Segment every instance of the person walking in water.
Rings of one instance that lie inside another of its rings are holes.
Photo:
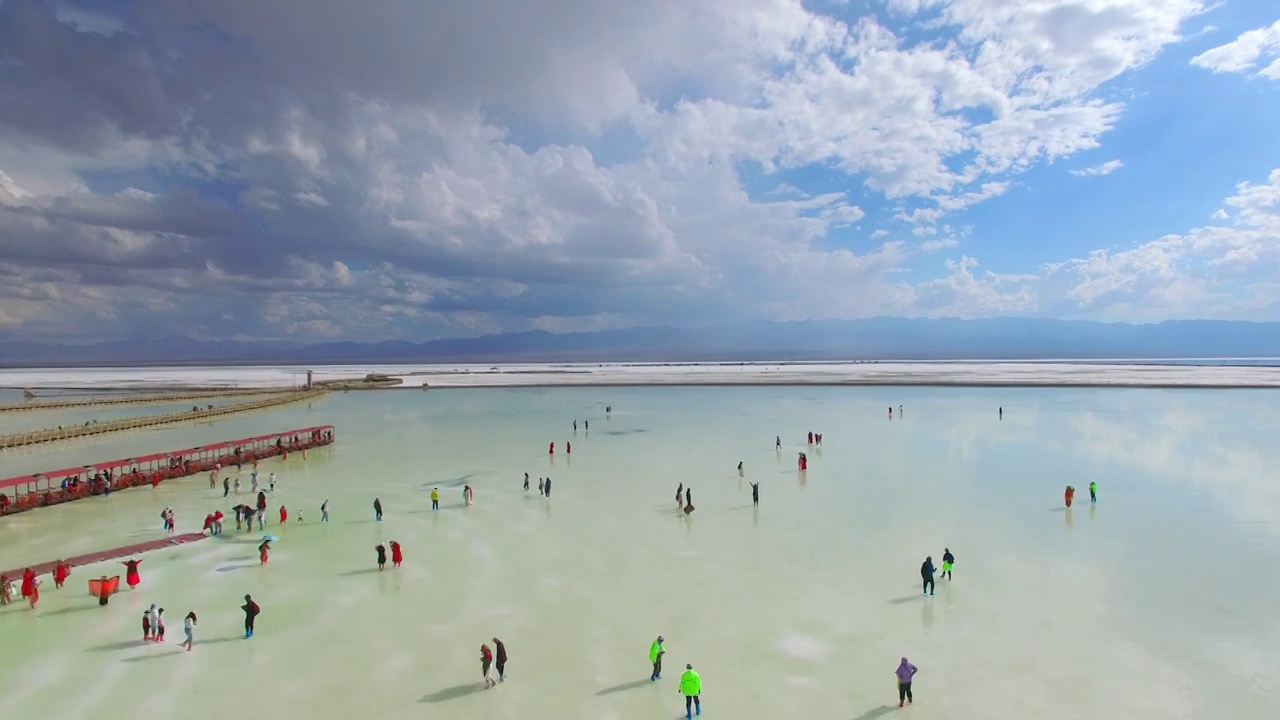
[[[373,505],[373,507],[375,514],[375,519],[378,523],[382,520],[383,514],[383,510],[382,505],[379,498],[375,498]]]
[[[524,473],[523,490],[526,492],[528,492],[530,488],[530,477],[528,472]]]
[[[955,561],[955,557],[948,548],[944,548],[944,553],[942,557],[942,576],[949,580],[952,578],[952,571]]]
[[[498,676],[498,682],[504,682],[505,678],[505,668],[508,658],[505,645],[499,638],[495,637],[492,640],[495,646],[495,666]]]
[[[327,498],[322,504],[320,509],[322,514],[321,518],[322,522],[329,522],[329,515],[328,508],[329,502]]]
[[[250,639],[254,634],[254,629],[256,617],[260,614],[261,610],[260,606],[253,600],[249,594],[244,595],[245,604],[240,607],[245,613],[244,627],[245,631],[244,639]]]
[[[912,688],[912,682],[914,675],[918,672],[918,668],[910,663],[907,658],[903,657],[895,673],[897,679],[900,702],[898,707],[903,707],[904,703],[909,705],[913,703]]]
[[[432,511],[439,511],[439,499],[440,497],[438,487],[432,490],[431,495]]]
[[[753,506],[758,506],[759,502],[759,482],[751,482]]]
[[[682,482],[678,486],[677,491],[675,497],[678,507],[683,507],[684,487]]]
[[[775,439],[775,449],[779,451],[781,450],[782,446],[781,439],[780,441],[780,436],[776,436]]]
[[[485,688],[496,687],[496,682],[491,678],[490,671],[493,660],[493,654],[487,644],[482,644],[481,649],[482,674]]]
[[[375,548],[377,559],[378,570],[380,571],[384,570],[387,559],[386,549],[384,545],[378,544]]]
[[[190,611],[184,618],[184,631],[185,639],[181,646],[185,647],[188,652],[192,649],[194,641],[193,639],[194,629],[197,623],[197,617],[194,611]]]
[[[661,679],[662,664],[662,660],[665,653],[664,637],[660,635],[651,645],[649,652],[649,658],[652,665],[651,682]]]
[[[738,464],[737,469],[740,478],[744,475],[744,464],[741,460]]]
[[[678,692],[685,696],[686,718],[692,718],[694,714],[701,715],[700,697],[702,687],[700,676],[693,668],[691,664],[686,664],[686,669],[682,675]]]
[[[1091,481],[1089,485],[1089,492],[1090,496],[1091,504],[1096,504],[1097,500],[1097,485],[1096,481]]]
[[[935,583],[934,577],[935,571],[931,556],[928,556],[922,564],[920,570],[923,583],[923,594],[934,595]]]
[[[544,490],[545,496],[549,498],[551,494],[552,490],[552,479],[548,476],[545,480]]]

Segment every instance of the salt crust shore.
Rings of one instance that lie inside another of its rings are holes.
[[[1191,388],[1280,388],[1280,367],[1244,366],[1135,365],[1060,362],[882,362],[878,363],[772,363],[447,365],[370,365],[322,366],[314,369],[314,381],[360,378],[372,372],[404,380],[396,389],[442,388],[613,386],[743,386],[766,385],[853,386],[1104,387]],[[296,385],[305,381],[305,369],[288,366],[0,370],[0,388],[119,390],[199,388],[248,388]]]

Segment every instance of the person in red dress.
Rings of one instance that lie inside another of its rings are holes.
[[[393,567],[399,567],[403,561],[403,555],[401,545],[395,541],[391,541],[390,544],[391,553],[392,557]]]
[[[36,575],[31,568],[26,568],[23,573],[21,587],[21,593],[23,598],[30,598],[34,591],[36,579]]]
[[[138,567],[142,561],[135,559],[121,562],[126,568],[126,582],[129,586],[131,590],[136,588],[140,583],[140,575],[138,571]]]
[[[55,583],[55,588],[62,588],[66,580],[69,576],[71,572],[71,565],[60,559],[56,563],[54,575]]]
[[[279,509],[279,520],[282,525],[287,523],[288,513],[286,507],[282,505]]]

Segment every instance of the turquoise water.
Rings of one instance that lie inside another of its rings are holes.
[[[870,718],[897,711],[891,671],[904,654],[920,667],[912,718],[1268,718],[1280,711],[1280,627],[1272,608],[1280,583],[1271,569],[1280,557],[1280,486],[1273,482],[1280,416],[1274,392],[1224,391],[764,387],[472,390],[338,394],[315,403],[197,427],[145,432],[0,458],[6,476],[328,422],[339,428],[336,446],[261,467],[279,478],[271,503],[306,512],[306,521],[268,530],[281,536],[267,566],[257,564],[254,534],[214,539],[145,556],[142,587],[99,609],[83,588],[85,580],[121,568],[78,567],[62,592],[46,580],[41,606],[0,608],[0,696],[34,718],[101,717],[102,708],[130,707],[131,714],[221,718],[249,697],[255,714],[289,717],[676,718],[684,709],[675,691],[680,668],[689,661],[702,673],[707,718]],[[201,477],[0,519],[0,564],[9,567],[160,536],[158,510],[172,505],[182,532],[228,502]],[[481,691],[477,647],[497,634],[509,645],[509,680],[495,690]],[[945,545],[959,557],[954,581],[941,580],[936,597],[920,596],[918,569],[925,554],[939,560]],[[137,641],[140,612],[153,601],[168,609],[170,642],[158,647]],[[394,539],[406,547],[406,566],[377,573],[372,545]],[[255,638],[239,639],[241,596],[250,591],[264,608]],[[646,648],[658,633],[667,637],[667,677],[649,684]],[[176,653],[182,616],[193,608],[200,616],[195,652]],[[808,430],[825,434],[803,477],[794,468]],[[524,472],[555,479],[551,500],[520,490]],[[675,485],[691,485],[697,511],[687,519],[675,509]],[[1071,513],[1060,506],[1068,482],[1081,490]],[[477,505],[462,508],[461,485],[475,486]],[[432,514],[426,494],[439,486],[444,508]],[[318,504],[329,498],[334,521],[318,523]],[[748,480],[761,482],[761,506],[752,508]],[[1085,488],[1097,480],[1102,500],[1090,508]],[[370,504],[378,495],[388,514],[374,523]]]

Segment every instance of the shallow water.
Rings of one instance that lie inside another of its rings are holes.
[[[0,434],[4,434],[56,428],[61,425],[73,427],[96,421],[100,423],[123,419],[184,411],[196,406],[203,408],[209,405],[217,407],[253,401],[264,397],[260,396],[223,396],[197,400],[131,405],[107,405],[95,407],[78,407],[42,410],[28,410],[0,413]]]
[[[1271,609],[1280,581],[1270,572],[1280,554],[1280,487],[1271,481],[1280,417],[1273,393],[1252,391],[1014,390],[851,388],[580,388],[343,394],[316,403],[199,427],[140,433],[36,456],[0,456],[7,476],[14,462],[46,469],[328,422],[338,425],[336,446],[260,467],[280,480],[271,502],[306,512],[305,521],[267,530],[281,536],[267,566],[257,564],[254,534],[227,536],[145,556],[142,587],[98,609],[83,582],[120,566],[78,568],[60,593],[47,578],[39,609],[0,608],[0,695],[31,718],[82,718],[127,706],[139,716],[223,717],[251,697],[254,713],[287,717],[676,718],[684,711],[675,689],[684,662],[701,671],[708,718],[872,718],[897,712],[891,671],[904,654],[920,667],[912,718],[1268,718],[1280,711],[1280,626]],[[9,567],[160,536],[158,511],[173,506],[182,532],[228,502],[201,477],[24,514],[0,521],[0,564]],[[479,689],[478,646],[496,634],[509,646],[509,682],[490,692]],[[945,545],[958,555],[956,578],[928,599],[920,595],[918,568],[925,554],[938,560]],[[166,607],[171,637],[165,647],[140,643],[138,616],[151,601]],[[373,567],[373,544],[393,539],[405,545],[406,566],[380,573]],[[667,637],[667,673],[660,683],[648,683],[647,647],[659,632]],[[250,591],[264,608],[254,639],[240,640],[240,598]],[[181,617],[192,608],[201,616],[195,652],[179,653]],[[519,489],[523,471],[555,479],[550,501]],[[794,466],[810,429],[825,433],[804,477]],[[688,519],[675,510],[675,485],[691,485],[697,511]],[[1062,510],[1062,488],[1072,482],[1081,492],[1071,513]],[[1091,478],[1100,484],[1100,503],[1090,508],[1085,489]],[[477,505],[462,508],[461,485],[475,486]],[[431,513],[427,493],[438,485],[444,508]],[[752,508],[748,480],[761,482],[761,506]],[[331,500],[332,523],[318,523],[318,505]],[[372,522],[373,496],[387,507],[384,522]],[[591,432],[571,432],[572,419],[591,420]],[[906,418],[886,419],[890,405],[905,405]]]

